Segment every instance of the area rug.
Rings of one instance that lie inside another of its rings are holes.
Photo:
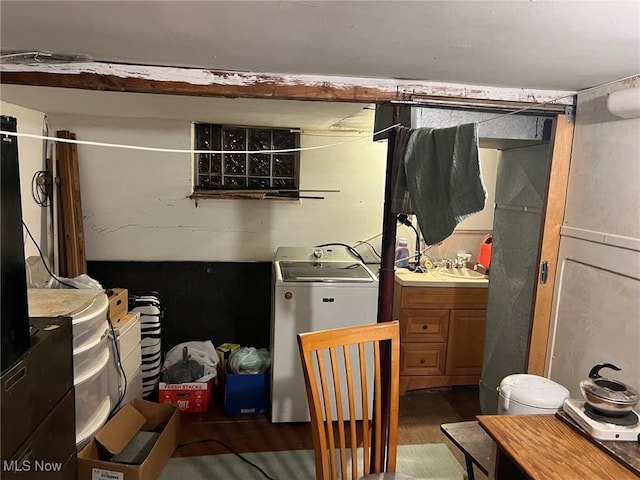
[[[176,480],[180,479],[199,480],[266,480],[267,478],[259,471],[234,454],[222,454],[192,457],[172,458],[164,469],[158,480]],[[445,444],[435,443],[420,445],[402,445],[398,446],[397,471],[414,477],[418,480],[462,480],[465,476],[462,468]],[[276,452],[249,453],[241,454],[245,459],[257,465],[274,480],[315,480],[314,450],[289,450]]]

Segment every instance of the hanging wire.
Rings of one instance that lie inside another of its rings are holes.
[[[42,207],[47,207],[50,205],[49,201],[49,197],[46,186],[47,179],[47,175],[46,171],[40,170],[34,173],[31,184],[32,194],[33,199],[36,204]]]
[[[89,141],[85,140],[78,140],[53,137],[42,135],[24,133],[12,132],[0,130],[0,134],[26,138],[30,138],[63,143],[124,149],[148,151],[167,153],[202,154],[212,154],[229,153],[228,151],[210,150],[175,149],[155,147],[150,147]],[[394,124],[379,131],[364,135],[358,137],[347,141],[308,147],[275,150],[247,150],[243,151],[237,150],[232,151],[234,154],[277,153],[288,153],[315,150],[337,146],[355,142],[370,138],[374,135],[378,135],[394,128],[401,124]]]
[[[602,84],[584,89],[570,94],[566,94],[535,105],[526,107],[494,117],[487,119],[475,122],[476,124],[480,124],[523,112],[556,102],[563,99],[588,92],[592,90],[607,86],[616,83],[636,78],[640,75],[639,73],[618,79]]]

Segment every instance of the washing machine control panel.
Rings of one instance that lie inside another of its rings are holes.
[[[358,260],[356,256],[350,252],[347,247],[340,245],[330,245],[332,246],[314,247],[278,247],[275,259],[277,261],[287,261],[291,262],[302,261],[316,261],[321,259],[323,261],[349,261]]]

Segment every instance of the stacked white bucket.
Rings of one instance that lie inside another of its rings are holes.
[[[73,352],[76,422],[76,444],[79,449],[83,447],[107,421],[111,408],[109,385],[109,367],[110,357],[108,343],[108,300],[106,294],[100,293],[87,308],[72,317],[73,331]]]

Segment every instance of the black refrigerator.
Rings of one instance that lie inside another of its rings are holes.
[[[0,315],[1,335],[1,372],[7,371],[30,346],[25,260],[23,237],[20,180],[18,160],[18,139],[15,135],[1,134],[0,185],[1,203],[0,207],[1,223],[1,267],[1,311]],[[17,121],[14,117],[1,116],[2,131],[17,132]]]

